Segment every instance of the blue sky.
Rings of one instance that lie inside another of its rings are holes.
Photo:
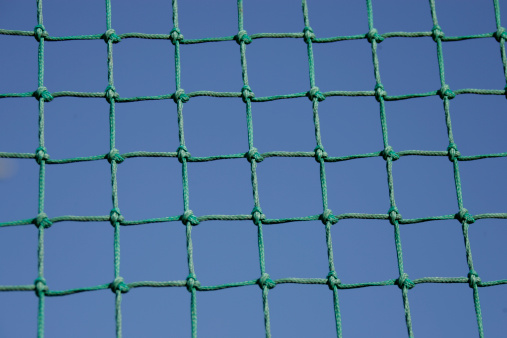
[[[108,222],[60,222],[45,231],[45,277],[50,290],[64,290],[105,284],[113,281],[113,229]],[[217,285],[260,278],[256,226],[250,221],[205,221],[192,229],[195,271],[201,285]],[[344,220],[331,227],[337,277],[346,284],[391,280],[399,277],[393,227],[387,220]],[[122,215],[129,221],[183,214],[181,165],[176,158],[140,158],[129,158],[118,166],[118,198]],[[121,275],[126,282],[184,280],[188,274],[184,225],[180,221],[121,227]],[[104,98],[57,98],[45,105],[45,141],[52,160],[109,153],[109,105]],[[262,212],[271,219],[316,215],[323,213],[318,165],[314,158],[269,157],[257,166]],[[452,163],[445,157],[404,156],[393,163],[395,201],[404,219],[446,215],[458,213]],[[186,146],[194,157],[248,152],[245,105],[240,98],[193,97],[183,107]],[[457,219],[400,225],[405,270],[412,279],[427,277],[466,277],[468,272],[462,230]],[[102,160],[47,166],[45,211],[49,218],[65,215],[108,215],[112,207],[109,162]],[[382,151],[383,147],[378,101],[371,97],[329,97],[319,104],[322,142],[330,157]],[[291,277],[326,278],[328,268],[324,226],[318,221],[264,225],[266,268],[272,279]],[[408,291],[414,331],[417,337],[478,337],[472,291],[467,284],[422,284]],[[121,97],[169,94],[175,92],[174,47],[169,40],[124,39],[113,47],[115,88]],[[246,158],[188,164],[191,208],[195,215],[250,214],[253,207],[250,166]],[[332,293],[326,285],[279,284],[268,293],[273,337],[336,337]],[[190,295],[184,287],[174,288],[134,288],[122,296],[123,333],[124,337],[190,337]],[[257,97],[305,92],[310,89],[306,45],[303,39],[255,39],[246,49],[250,87]],[[385,160],[380,157],[326,163],[329,207],[336,215],[350,213],[386,214],[390,207]],[[380,75],[388,96],[428,92],[440,89],[436,44],[431,37],[393,38],[378,44]],[[197,294],[198,333],[200,337],[263,337],[264,331],[261,290],[255,285]],[[45,42],[45,85],[50,92],[66,91],[103,92],[108,83],[106,45],[103,40]],[[454,139],[462,156],[506,152],[506,96],[462,94],[450,101]],[[338,291],[344,337],[406,337],[401,290],[395,285]],[[116,148],[122,153],[137,151],[175,152],[179,144],[176,106],[172,100],[116,103]],[[275,151],[313,151],[316,146],[311,102],[306,97],[252,104],[254,143],[260,153]],[[115,330],[114,295],[109,289],[59,297],[46,297],[45,330],[47,337],[113,337]],[[448,142],[442,99],[438,96],[385,102],[389,141],[394,150],[447,150]],[[242,84],[239,46],[234,40],[181,46],[181,85],[187,93],[201,90],[240,92]],[[316,82],[321,91],[372,91],[375,86],[370,42],[361,40],[313,44]],[[467,88],[503,90],[506,84],[498,44],[494,37],[443,43],[446,81],[452,90]],[[507,157],[459,162],[464,204],[471,214],[506,213]],[[0,159],[0,223],[36,217],[38,204],[38,164],[32,159]],[[0,285],[30,285],[37,276],[37,231],[33,224],[0,228]],[[43,2],[44,25],[50,36],[101,34],[107,29],[104,0],[77,1],[47,0]],[[37,88],[37,41],[32,37],[0,35],[0,94],[30,92]],[[179,26],[186,39],[237,35],[238,30],[236,1],[179,1]],[[38,145],[38,104],[34,98],[4,98],[0,100],[0,152],[33,153]],[[475,268],[483,282],[507,279],[506,219],[480,219],[470,226],[470,239]],[[368,33],[366,1],[326,1],[308,1],[310,24],[318,38]],[[171,1],[112,1],[112,25],[117,34],[134,32],[167,34],[173,29]],[[438,21],[447,37],[496,32],[493,1],[441,1],[436,1]],[[304,25],[300,1],[244,1],[244,25],[248,34],[271,32],[302,32]],[[433,25],[428,1],[373,1],[374,26],[379,33],[431,31]],[[0,292],[0,336],[32,337],[37,328],[37,297],[31,292]],[[501,337],[507,329],[507,285],[479,288],[486,337]],[[37,23],[35,1],[11,1],[0,4],[0,29],[32,31]],[[507,22],[507,3],[500,1],[503,22]]]

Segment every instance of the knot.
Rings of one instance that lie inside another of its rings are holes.
[[[117,99],[119,98],[119,94],[115,92],[115,87],[111,85],[108,85],[105,90],[105,97],[108,103],[112,103],[112,99]]]
[[[478,275],[476,271],[472,269],[468,274],[469,284],[470,288],[473,288],[477,286],[477,284],[481,283],[481,279]]]
[[[190,221],[190,224],[194,226],[199,224],[200,223],[197,217],[193,214],[192,210],[186,210],[182,216],[181,215],[181,219],[182,223],[186,226]]]
[[[315,35],[312,28],[310,27],[305,27],[303,30],[304,36],[304,40],[307,44],[308,43],[317,37]]]
[[[499,42],[501,42],[501,39],[507,39],[507,35],[506,31],[504,27],[500,27],[494,34],[495,39]]]
[[[447,84],[444,84],[438,91],[438,93],[441,99],[443,99],[446,97],[449,99],[453,99],[456,95],[449,87]]]
[[[186,159],[190,158],[191,156],[187,149],[184,145],[180,145],[177,150],[177,156],[180,163],[183,163],[183,160]]]
[[[33,96],[38,100],[44,99],[45,102],[49,102],[53,100],[53,97],[47,89],[46,87],[42,86],[41,85],[33,94]]]
[[[34,36],[37,41],[40,42],[41,38],[44,38],[48,36],[48,34],[43,25],[36,25],[34,29]]]
[[[117,226],[116,225],[116,224],[120,224],[123,220],[124,222],[124,218],[121,214],[119,209],[117,208],[113,208],[110,213],[110,222],[113,227]]]
[[[190,273],[186,279],[186,286],[188,291],[191,292],[192,292],[193,289],[198,287],[200,286],[200,282],[196,279],[196,275],[194,273]]]
[[[312,101],[316,98],[319,102],[325,100],[326,98],[322,92],[321,93],[318,87],[314,86],[307,93],[308,98]]]
[[[390,158],[394,161],[395,161],[399,159],[399,155],[394,151],[392,147],[388,145],[382,152],[382,157],[383,155],[384,160],[388,160],[388,158]]]
[[[33,219],[33,222],[36,226],[38,228],[42,226],[45,229],[47,229],[51,227],[52,223],[44,212],[40,213],[39,213],[36,218]]]
[[[46,280],[42,277],[38,277],[34,282],[36,296],[41,297],[44,293],[50,289],[47,287]]]
[[[122,163],[124,160],[124,158],[120,155],[118,150],[115,148],[113,148],[106,156],[107,159],[109,163],[115,162],[118,163]]]
[[[398,210],[396,206],[392,206],[388,211],[388,214],[390,222],[392,225],[396,225],[398,221],[402,219],[402,217]]]
[[[475,221],[474,217],[470,214],[469,214],[467,209],[466,208],[462,208],[454,217],[460,221],[460,223],[466,222],[467,224],[471,224],[475,222]]]
[[[375,41],[378,43],[382,42],[384,39],[385,38],[381,36],[375,28],[372,28],[366,35],[366,37],[371,44],[374,40]]]
[[[432,37],[435,42],[437,42],[437,40],[443,38],[444,36],[444,34],[439,25],[435,25],[432,29]]]
[[[184,90],[180,88],[173,94],[173,99],[175,103],[177,103],[181,100],[182,103],[185,103],[189,101],[190,97],[187,95],[186,95]]]
[[[117,43],[121,41],[121,38],[117,35],[116,34],[114,29],[109,29],[104,33],[102,37],[107,44],[110,41],[112,41],[112,43]]]
[[[258,152],[257,148],[253,147],[245,154],[245,155],[247,159],[251,164],[252,162],[253,161],[258,162],[262,162],[264,158]]]
[[[328,155],[326,151],[325,153],[323,146],[322,145],[318,145],[314,150],[315,154],[315,160],[319,163],[326,158],[327,158]]]
[[[252,90],[251,89],[248,85],[244,85],[242,88],[241,93],[242,99],[244,103],[247,103],[247,100],[250,99],[254,98],[255,96]]]
[[[415,286],[414,282],[410,279],[408,278],[408,274],[404,273],[402,274],[401,274],[397,281],[398,282],[396,282],[400,289],[406,288],[411,289]]]
[[[459,158],[460,154],[460,153],[457,149],[457,148],[456,144],[452,143],[451,142],[447,149],[448,153],[448,157],[451,162],[454,162],[455,159]]]
[[[180,28],[173,28],[170,33],[170,39],[174,46],[175,43],[176,45],[176,41],[177,41],[181,42],[184,38],[184,37],[181,33],[179,29]]]
[[[125,283],[124,284],[124,280],[122,277],[118,277],[114,279],[114,280],[110,285],[109,287],[111,288],[112,292],[116,294],[118,292],[116,291],[120,291],[122,293],[126,293],[130,290],[129,286]]]
[[[383,85],[379,83],[380,84],[376,84],[374,91],[374,94],[377,101],[380,102],[382,97],[383,100],[387,96],[387,92],[384,89]]]
[[[339,280],[335,271],[330,271],[326,278],[327,278],[327,283],[329,287],[330,290],[333,290],[335,286],[338,287],[341,283],[340,278]]]
[[[333,215],[331,210],[330,209],[326,209],[319,217],[324,225],[327,225],[328,222],[332,224],[336,224],[339,220],[336,216]]]
[[[269,289],[275,288],[276,284],[272,279],[271,281],[269,274],[265,273],[264,272],[260,278],[259,278],[257,282],[262,290],[265,286]]]
[[[35,158],[36,162],[40,165],[42,163],[43,159],[44,161],[49,159],[49,155],[48,155],[45,147],[38,147],[35,152]]]
[[[259,226],[262,222],[266,218],[262,211],[260,207],[255,206],[252,211],[252,218],[255,225]]]
[[[242,30],[238,32],[238,33],[234,38],[238,44],[241,44],[243,42],[246,44],[250,44],[252,41],[252,39],[248,36],[246,31],[244,30]]]

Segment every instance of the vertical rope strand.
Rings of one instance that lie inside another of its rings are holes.
[[[45,293],[47,289],[44,277],[44,228],[47,226],[42,222],[37,221],[38,233],[38,276],[35,282],[35,290],[38,297],[38,308],[37,337],[43,338],[45,332],[44,328],[45,320]],[[38,130],[39,146],[36,151],[36,158],[39,165],[38,196],[38,220],[44,213],[45,185],[45,178],[46,154],[44,138],[44,102],[46,98],[43,94],[38,97],[39,103]],[[38,42],[38,92],[45,90],[44,83],[44,33],[42,5],[42,0],[37,0],[37,25],[35,29],[35,35]]]
[[[498,0],[494,0],[494,4],[495,16],[497,31],[495,36],[500,45],[500,49],[502,62],[503,65],[504,75],[507,84],[507,57],[505,47],[505,42],[507,35],[506,29],[502,27],[500,18],[501,18],[500,12],[500,8]],[[507,89],[507,85],[506,83],[506,87]]]
[[[120,38],[117,36],[112,28],[111,17],[111,0],[106,0],[106,32],[104,36],[107,46],[108,85],[106,89],[106,98],[109,103],[110,145],[110,151],[108,158],[111,165],[111,174],[112,200],[113,208],[111,212],[111,223],[114,228],[114,281],[112,284],[112,290],[115,294],[115,309],[116,331],[116,338],[122,338],[122,314],[121,310],[122,294],[128,291],[128,287],[124,284],[123,279],[120,274],[120,225],[122,218],[119,209],[117,186],[117,165],[124,160],[119,154],[115,144],[115,132],[116,128],[115,117],[115,101],[118,96],[115,91],[113,72],[113,43],[119,42]]]
[[[44,274],[44,227],[39,225],[38,237],[39,241],[38,242],[38,274],[39,276],[36,281],[36,290],[39,301],[38,304],[38,311],[37,334],[39,338],[44,338],[45,310],[44,312],[45,306],[45,292],[38,292],[37,286],[38,287],[39,281],[44,281],[43,272]]]
[[[185,145],[183,110],[183,103],[187,102],[189,98],[181,87],[180,43],[183,39],[183,35],[180,33],[178,19],[178,7],[177,0],[172,0],[172,6],[173,12],[172,16],[173,22],[173,28],[171,31],[171,40],[175,47],[175,77],[176,91],[173,98],[177,105],[178,132],[179,136],[178,159],[182,165],[182,174],[183,196],[184,212],[182,220],[186,228],[187,259],[189,274],[187,278],[187,289],[191,295],[191,333],[193,338],[197,337],[197,310],[196,289],[199,285],[195,272],[193,254],[193,249],[191,233],[192,226],[198,224],[199,222],[190,209],[189,197],[188,170],[187,159],[191,156]]]
[[[342,338],[342,329],[340,309],[339,305],[338,288],[339,281],[335,270],[331,234],[331,226],[335,219],[328,207],[327,184],[325,170],[325,159],[327,156],[322,143],[318,110],[319,101],[323,101],[325,97],[319,90],[315,82],[314,60],[312,40],[316,37],[315,36],[309,22],[308,8],[306,0],[302,0],[303,17],[305,26],[303,30],[304,36],[304,40],[307,46],[307,51],[309,70],[310,89],[307,95],[312,102],[313,118],[315,133],[315,137],[317,145],[315,149],[315,158],[319,164],[321,189],[323,208],[323,213],[321,217],[325,227],[326,242],[327,248],[329,271],[327,278],[329,287],[333,293],[333,299],[335,319],[336,331],[337,337]]]
[[[367,0],[368,28],[367,38],[371,45],[374,74],[376,83],[375,90],[375,97],[379,103],[380,107],[380,115],[382,134],[384,147],[383,156],[386,162],[386,166],[390,204],[390,208],[388,212],[390,221],[394,228],[395,243],[399,273],[399,277],[397,283],[402,292],[402,298],[404,309],[406,326],[409,337],[414,337],[414,335],[408,296],[408,289],[413,288],[414,284],[408,277],[404,271],[404,267],[399,222],[401,217],[396,206],[394,191],[394,182],[392,170],[393,161],[399,158],[399,155],[394,152],[388,141],[388,134],[385,107],[385,96],[387,95],[381,82],[379,67],[379,62],[377,52],[377,45],[385,39],[377,33],[373,23],[373,12],[371,0]]]
[[[246,44],[253,42],[244,29],[243,0],[237,0],[238,20],[238,33],[235,38],[240,47],[240,56],[243,86],[242,91],[242,98],[246,106],[247,133],[249,150],[247,154],[247,158],[251,165],[251,180],[254,203],[254,207],[252,213],[252,217],[257,227],[259,258],[261,276],[258,282],[262,292],[264,321],[265,327],[265,335],[267,338],[271,337],[270,318],[268,296],[269,289],[273,288],[276,284],[269,278],[269,274],[266,271],[262,221],[264,218],[260,205],[257,175],[257,163],[263,160],[254,145],[253,130],[252,107],[251,100],[254,96],[254,94],[249,86],[248,78],[246,52]]]
[[[484,338],[484,333],[482,315],[478,291],[478,284],[480,280],[477,273],[474,269],[470,244],[468,233],[469,224],[475,221],[464,207],[458,161],[459,153],[453,137],[450,110],[450,99],[454,98],[455,94],[451,91],[445,81],[445,76],[442,46],[442,40],[444,34],[438,23],[435,4],[434,0],[429,0],[433,24],[433,39],[437,45],[437,54],[441,87],[439,94],[443,101],[445,116],[445,120],[449,139],[448,154],[450,160],[453,164],[453,168],[457,199],[459,211],[457,217],[462,225],[463,236],[464,240],[467,263],[469,270],[468,277],[470,286],[473,290],[473,295],[475,311],[479,334],[479,337]],[[497,22],[499,28],[500,20],[498,13],[498,5],[495,0],[495,15]]]

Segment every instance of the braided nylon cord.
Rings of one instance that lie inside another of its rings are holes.
[[[37,0],[37,24],[33,31],[0,29],[0,34],[34,37],[38,45],[38,82],[36,90],[20,93],[0,93],[0,98],[36,97],[39,107],[39,144],[34,153],[0,152],[1,158],[35,159],[39,166],[38,213],[32,218],[0,223],[1,227],[35,224],[38,230],[38,273],[33,285],[0,285],[0,291],[35,291],[39,303],[37,323],[38,337],[44,337],[45,297],[61,296],[110,288],[115,296],[116,337],[122,337],[122,319],[121,310],[122,294],[139,287],[185,287],[190,295],[191,327],[192,337],[197,337],[197,291],[211,291],[243,286],[258,285],[261,290],[266,338],[271,336],[268,296],[269,290],[280,284],[318,284],[329,288],[332,293],[337,337],[342,337],[341,309],[339,303],[339,290],[378,286],[397,285],[401,290],[408,336],[414,337],[409,301],[409,290],[422,283],[466,283],[471,287],[479,335],[484,338],[484,332],[478,288],[507,284],[507,279],[483,282],[474,268],[468,232],[470,224],[482,219],[507,219],[507,213],[491,213],[470,215],[464,205],[459,168],[459,161],[472,161],[488,158],[507,157],[507,152],[466,156],[461,155],[454,141],[450,111],[450,100],[459,95],[506,95],[506,89],[463,89],[451,90],[445,81],[443,50],[443,42],[471,39],[495,38],[499,43],[505,78],[507,84],[507,55],[505,49],[506,32],[500,22],[500,9],[498,0],[493,0],[497,31],[476,35],[448,37],[438,23],[434,0],[429,0],[433,25],[429,32],[391,32],[381,34],[374,28],[372,2],[367,0],[368,33],[358,35],[318,38],[310,25],[306,0],[302,2],[304,28],[299,33],[263,33],[248,35],[243,23],[243,0],[237,0],[238,18],[238,31],[235,35],[213,38],[185,39],[179,28],[177,0],[173,0],[173,28],[169,34],[126,33],[117,35],[111,23],[111,0],[106,0],[106,31],[102,34],[56,37],[50,35],[43,26],[42,0]],[[114,229],[114,280],[96,286],[64,290],[51,290],[44,277],[44,232],[54,224],[68,221],[93,222],[110,222]],[[260,274],[251,280],[218,285],[204,286],[198,280],[193,261],[192,226],[211,220],[231,221],[235,220],[252,221],[257,228]],[[399,275],[392,279],[376,282],[349,284],[341,283],[334,263],[331,232],[331,226],[342,219],[376,219],[388,221],[393,226]],[[118,163],[134,157],[165,157],[177,159],[182,165],[183,210],[181,215],[139,220],[127,220],[121,215],[118,201],[117,178]],[[139,281],[125,282],[120,273],[120,230],[121,226],[138,225],[161,222],[182,222],[186,230],[188,277],[174,281]],[[44,144],[44,104],[60,97],[105,98],[109,104],[110,153],[92,156],[61,159],[50,158]],[[260,203],[257,173],[257,164],[270,157],[314,157],[319,166],[323,214],[272,220],[263,214]],[[405,156],[448,156],[453,168],[458,208],[457,213],[413,219],[403,219],[396,206],[394,190],[393,162]],[[45,169],[47,164],[51,165],[104,160],[110,162],[111,176],[112,209],[109,215],[87,216],[55,216],[50,218],[44,213]],[[242,99],[245,104],[248,136],[248,152],[195,158],[185,146],[183,104],[198,96]],[[466,277],[428,277],[411,280],[404,269],[400,230],[400,225],[454,219],[461,223],[465,248],[465,254],[469,270]],[[318,109],[320,103],[330,96],[370,96],[378,100],[384,149],[375,152],[337,157],[328,156],[322,143]],[[283,278],[272,280],[267,272],[263,235],[263,226],[290,222],[322,220],[327,248],[329,273],[318,278]],[[113,44],[132,38],[169,40],[174,46],[176,92],[157,96],[122,97],[115,91],[113,73]],[[223,160],[244,158],[250,163],[253,200],[253,209],[250,214],[230,215],[207,215],[195,216],[190,208],[188,163]],[[256,97],[249,85],[246,53],[247,45],[262,38],[299,38],[306,44],[309,69],[309,91],[283,95]],[[386,163],[390,207],[385,214],[346,213],[335,215],[329,210],[325,169],[326,164],[370,157],[382,157]],[[44,85],[44,42],[103,39],[107,47],[108,84],[103,92],[81,92],[63,91],[51,93]],[[415,38],[432,37],[436,45],[441,87],[431,92],[389,96],[381,81],[377,47],[383,40],[397,37]],[[115,147],[115,104],[148,100],[166,100],[172,99],[176,105],[179,136],[179,147],[173,152],[139,152],[121,153]],[[314,151],[287,152],[283,151],[259,153],[254,144],[252,103],[295,98],[307,97],[312,105],[316,144]],[[442,99],[449,143],[448,149],[435,151],[409,150],[395,152],[389,144],[385,102],[437,95]],[[209,43],[235,40],[239,46],[243,86],[239,92],[198,91],[187,93],[181,88],[180,47],[189,44]],[[338,91],[320,92],[315,80],[313,43],[328,43],[364,39],[370,43],[376,84],[372,91]]]

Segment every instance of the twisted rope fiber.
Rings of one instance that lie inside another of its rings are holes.
[[[507,58],[505,50],[506,30],[501,26],[499,0],[494,0],[496,31],[477,35],[447,37],[438,23],[434,0],[429,0],[433,25],[430,32],[391,32],[380,34],[374,26],[372,0],[367,0],[368,32],[364,34],[318,38],[310,25],[306,0],[302,1],[304,26],[301,32],[289,33],[261,33],[248,35],[243,22],[243,1],[238,0],[238,30],[235,35],[213,38],[185,39],[179,27],[177,0],[173,0],[173,27],[169,34],[116,33],[111,22],[111,0],[106,0],[106,31],[102,34],[56,37],[50,35],[43,26],[42,0],[37,0],[37,24],[33,31],[0,29],[0,34],[34,37],[38,45],[38,82],[36,90],[19,93],[0,93],[0,98],[15,98],[36,97],[39,105],[39,144],[34,153],[0,152],[2,158],[35,159],[39,167],[38,213],[32,218],[0,223],[0,227],[34,224],[38,231],[38,273],[33,285],[0,285],[0,291],[34,291],[38,299],[37,336],[44,337],[45,297],[62,296],[110,288],[115,297],[116,337],[122,337],[122,295],[133,289],[143,287],[184,287],[190,292],[192,337],[197,337],[197,291],[214,291],[229,288],[257,285],[261,290],[266,338],[271,336],[268,295],[270,290],[281,284],[316,284],[328,287],[332,293],[337,337],[342,337],[341,309],[339,302],[339,290],[379,286],[398,286],[401,291],[408,337],[414,337],[409,301],[409,290],[422,283],[467,283],[472,290],[479,335],[484,338],[484,333],[478,288],[507,284],[507,280],[482,281],[474,267],[468,232],[470,224],[482,219],[507,219],[507,213],[494,213],[471,215],[464,206],[458,162],[501,157],[507,157],[507,152],[466,156],[460,153],[454,141],[449,102],[458,95],[506,95],[506,89],[477,89],[469,88],[452,90],[445,82],[443,54],[443,42],[488,38],[494,38],[499,43],[505,78],[507,83]],[[100,285],[64,290],[52,290],[44,277],[44,234],[53,224],[67,221],[94,222],[110,222],[113,228],[114,248],[114,280]],[[207,286],[200,284],[193,264],[192,227],[213,220],[236,220],[251,221],[257,228],[260,274],[252,280]],[[183,196],[184,208],[181,215],[139,220],[126,220],[120,212],[116,177],[119,164],[133,157],[165,157],[178,159],[182,167]],[[389,221],[393,228],[399,275],[391,280],[350,284],[342,283],[334,263],[331,233],[331,227],[342,219],[378,219]],[[126,282],[120,274],[120,227],[160,222],[182,222],[186,230],[188,277],[174,281],[142,281]],[[109,103],[110,138],[110,153],[86,157],[51,159],[44,143],[44,104],[60,97],[103,98]],[[322,214],[280,219],[270,219],[261,210],[256,168],[259,163],[271,157],[313,157],[319,166],[323,210]],[[396,206],[392,168],[394,162],[406,156],[446,156],[452,162],[458,207],[457,213],[414,219],[404,219]],[[198,96],[241,99],[245,103],[248,138],[248,152],[194,158],[185,145],[183,110],[184,103]],[[44,212],[45,180],[45,165],[104,160],[110,162],[112,209],[108,215],[88,216],[65,215],[50,217]],[[404,267],[399,224],[403,225],[454,219],[461,223],[465,248],[465,254],[469,270],[465,277],[428,277],[411,280]],[[263,226],[299,221],[313,221],[320,220],[323,224],[328,256],[329,273],[323,278],[289,278],[271,279],[266,267],[263,234]],[[370,153],[333,157],[327,153],[322,142],[319,118],[319,104],[327,98],[340,96],[373,97],[378,101],[384,148]],[[132,38],[169,40],[174,46],[176,91],[164,95],[123,98],[116,92],[113,74],[113,45]],[[195,215],[190,208],[189,191],[188,163],[245,158],[250,163],[253,204],[252,213],[237,215]],[[306,44],[309,69],[309,86],[307,91],[290,94],[256,97],[248,81],[246,50],[248,44],[263,38],[299,38]],[[386,214],[347,213],[334,215],[328,205],[325,166],[330,163],[382,156],[386,163],[390,207]],[[108,73],[108,84],[103,92],[84,92],[64,91],[51,93],[44,85],[44,41],[96,40],[101,38],[106,42]],[[381,81],[377,47],[383,40],[396,37],[412,38],[431,37],[436,45],[441,87],[431,92],[389,96]],[[115,118],[115,103],[172,99],[176,105],[180,146],[173,152],[139,152],[120,153],[115,144],[116,127]],[[254,144],[252,103],[305,97],[311,101],[316,143],[314,151],[287,152],[283,151],[260,153]],[[438,95],[442,99],[449,143],[447,150],[403,150],[397,152],[389,145],[385,101],[405,100]],[[243,86],[239,92],[198,91],[186,93],[181,86],[180,49],[181,45],[218,42],[235,41],[239,46]],[[375,87],[370,91],[337,91],[321,92],[316,84],[313,54],[313,43],[329,43],[361,39],[370,43],[374,69]]]

